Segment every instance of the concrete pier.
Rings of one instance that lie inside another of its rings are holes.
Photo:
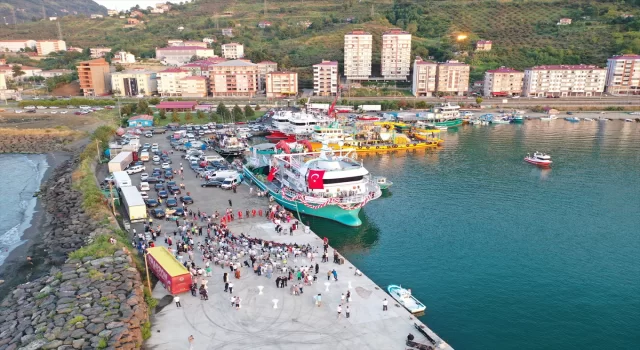
[[[271,279],[255,274],[251,268],[241,267],[241,279],[236,279],[230,274],[234,295],[242,299],[240,310],[231,306],[232,293],[224,293],[223,274],[230,269],[213,265],[213,276],[208,278],[209,301],[203,301],[187,292],[180,295],[182,307],[178,308],[172,301],[154,316],[151,337],[146,343],[147,348],[164,350],[189,349],[188,336],[193,335],[193,350],[248,349],[408,349],[405,342],[409,333],[413,334],[417,343],[430,344],[414,327],[414,323],[424,326],[424,330],[436,341],[435,349],[452,349],[448,345],[387,294],[384,287],[379,287],[365,275],[359,276],[354,275],[356,267],[346,260],[342,265],[333,263],[333,249],[329,247],[329,262],[321,263],[322,240],[312,232],[306,233],[301,227],[288,236],[288,224],[284,224],[287,235],[280,235],[274,231],[275,225],[264,217],[236,219],[228,225],[235,235],[243,233],[252,237],[282,243],[310,244],[320,252],[313,262],[320,265],[317,282],[303,288],[303,294],[297,296],[291,295],[289,287],[293,284],[303,284],[294,279],[286,288],[276,288],[275,278],[282,275],[275,270]],[[182,160],[185,174],[183,181],[178,175],[176,182],[185,184],[195,202],[188,207],[194,211],[202,210],[210,214],[217,210],[223,215],[231,200],[236,216],[238,210],[259,209],[266,210],[269,200],[249,193],[249,186],[241,185],[236,193],[215,188],[202,188],[194,173],[180,157],[183,152],[176,152],[172,157],[173,169],[179,169]],[[162,231],[174,236],[175,222],[154,220],[153,225],[162,224]],[[308,266],[312,264],[306,257],[296,259],[292,257],[287,260],[287,266]],[[342,315],[338,317],[337,308],[341,301],[341,294],[351,290],[352,301],[342,305]],[[163,135],[153,136],[150,142],[159,142],[161,150],[171,150]],[[153,296],[159,300],[169,295],[159,283],[153,291]],[[327,271],[337,270],[338,281],[327,281]],[[196,265],[204,267],[200,253],[195,251]],[[314,298],[319,292],[322,296],[322,306],[316,306]],[[382,311],[385,297],[388,301],[388,311]],[[350,306],[350,318],[345,317],[346,305]],[[155,244],[165,245],[164,238],[159,238]],[[143,231],[142,224],[133,225],[139,232]],[[133,175],[134,184],[139,184],[139,176]],[[155,167],[148,161],[147,172]],[[150,198],[156,198],[153,190],[149,192]],[[196,241],[204,241],[205,234]]]

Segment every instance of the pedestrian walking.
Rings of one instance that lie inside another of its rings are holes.
[[[347,304],[348,303],[351,301],[351,293],[349,290],[346,295]]]
[[[194,339],[193,335],[190,335],[188,339],[189,345],[189,350],[192,350],[193,349],[193,345]]]
[[[317,294],[316,299],[316,304],[319,308],[321,306],[322,300],[321,294],[319,294],[321,293]]]
[[[345,315],[347,319],[348,318],[350,317],[350,308],[347,304],[345,311]]]
[[[342,309],[341,305],[338,305],[337,310],[337,318],[339,319],[341,315]]]
[[[345,298],[346,298],[344,293],[342,293],[341,296],[341,303],[344,304],[345,302]]]
[[[229,293],[233,293],[233,283],[229,283]]]
[[[387,311],[388,307],[388,302],[386,298],[383,301],[383,311]]]
[[[230,300],[231,300],[231,306],[233,307],[235,305],[236,297],[234,296],[232,296]]]
[[[176,307],[181,307],[180,298],[180,297],[176,295],[175,297],[174,295],[174,301],[176,305]]]
[[[230,199],[228,199],[229,206],[232,207],[232,200]]]
[[[315,269],[315,274],[318,274],[319,270],[319,266],[316,262]]]

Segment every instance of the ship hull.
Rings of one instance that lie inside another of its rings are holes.
[[[294,213],[298,213],[332,220],[348,226],[356,227],[362,225],[362,221],[359,217],[360,208],[348,210],[342,208],[337,205],[329,205],[319,208],[311,208],[298,201],[292,201],[284,198],[280,192],[276,192],[269,187],[259,179],[248,168],[244,167],[243,170],[245,176],[258,186],[263,191],[268,191],[277,203]]]

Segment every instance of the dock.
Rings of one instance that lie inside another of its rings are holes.
[[[303,288],[303,294],[296,296],[292,295],[289,288],[294,284],[303,284],[294,278],[285,288],[276,288],[275,279],[282,274],[275,271],[271,279],[255,274],[251,268],[242,267],[240,280],[229,274],[233,286],[233,295],[224,291],[223,274],[230,272],[228,267],[222,268],[212,263],[212,277],[207,277],[209,300],[205,301],[186,292],[180,295],[181,307],[177,307],[167,292],[159,282],[153,290],[153,297],[164,301],[165,306],[152,317],[151,338],[146,341],[145,348],[163,350],[189,349],[188,336],[194,336],[193,350],[250,349],[331,349],[413,349],[406,344],[408,334],[412,334],[415,342],[429,345],[436,349],[453,349],[398,303],[364,274],[360,276],[355,275],[356,267],[345,259],[343,264],[333,264],[333,247],[328,248],[329,261],[322,264],[323,240],[310,230],[300,227],[289,236],[289,224],[284,224],[286,235],[276,233],[274,224],[263,216],[245,217],[245,210],[267,211],[268,198],[256,196],[256,187],[250,194],[250,186],[244,183],[235,192],[216,188],[200,188],[200,181],[181,157],[182,152],[176,152],[171,156],[174,169],[179,169],[182,161],[184,168],[184,181],[178,175],[175,182],[184,183],[195,203],[189,206],[192,211],[202,210],[210,215],[216,210],[223,215],[231,200],[236,219],[227,226],[235,236],[243,233],[248,236],[286,244],[310,245],[319,251],[313,262],[320,265],[317,282]],[[163,236],[157,239],[156,244],[166,246],[163,238],[166,231],[172,238],[176,225],[175,221],[153,220],[153,226],[162,225]],[[306,257],[296,259],[292,256],[287,262],[288,267],[312,265]],[[343,313],[338,317],[337,310],[342,294],[346,292],[351,291],[352,301],[342,305]],[[155,135],[149,142],[159,142],[161,150],[170,150],[168,142],[164,137]],[[231,306],[231,296],[238,296],[242,300],[240,309]],[[327,271],[337,270],[338,281],[327,281]],[[424,335],[413,327],[417,323],[434,341],[433,346]],[[195,264],[204,268],[200,252],[195,250]],[[322,306],[316,306],[314,296],[322,294]],[[142,224],[133,224],[138,232],[144,232]],[[388,301],[388,311],[382,311],[385,297]],[[350,318],[345,317],[346,304],[350,306]],[[195,241],[203,241],[206,236],[206,224],[199,223],[205,226],[205,233]],[[135,185],[139,184],[139,176],[132,176]],[[243,220],[237,217],[238,210],[243,212]],[[147,172],[154,166],[148,161]],[[155,193],[149,191],[150,198],[154,198]],[[238,260],[242,263],[247,257]]]

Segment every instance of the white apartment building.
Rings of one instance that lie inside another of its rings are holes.
[[[271,72],[266,74],[266,98],[280,98],[296,96],[298,91],[298,74],[294,72]]]
[[[111,52],[112,49],[111,48],[103,47],[99,47],[95,48],[90,48],[90,57],[95,59],[105,57],[106,54]]]
[[[180,81],[185,78],[190,76],[190,71],[178,68],[172,68],[162,71],[157,74],[158,81],[157,85],[158,93],[162,96],[181,96],[182,93]]]
[[[258,63],[257,63],[259,79],[258,78],[259,83],[259,87],[258,85],[259,90],[265,90],[266,88],[266,74],[268,73],[277,71],[278,66],[276,62],[268,61],[262,61]]]
[[[437,90],[437,63],[432,61],[425,61],[419,56],[415,58],[413,66],[412,93],[415,96],[423,96],[432,97]]]
[[[62,40],[45,40],[41,41],[37,41],[36,46],[37,52],[39,56],[45,56],[52,52],[67,51],[66,42]]]
[[[131,64],[136,62],[135,56],[132,54],[128,52],[124,51],[120,51],[115,54],[115,55],[112,60],[112,63]]]
[[[523,88],[524,72],[515,70],[515,69],[504,67],[499,67],[501,68],[486,71],[485,74],[483,88],[483,95],[488,97],[493,96],[495,97],[500,96],[504,97],[517,96],[521,95]]]
[[[120,72],[115,72],[111,74],[111,85],[114,96],[133,96],[142,95],[149,96],[158,91],[158,81],[156,72],[142,69],[133,69]]]
[[[451,60],[446,62],[438,64],[437,81],[437,89],[438,93],[444,93],[444,95],[456,95],[461,96],[466,94],[469,90],[469,81],[470,65],[462,63],[456,60]]]
[[[406,80],[410,73],[411,64],[410,60],[411,48],[411,34],[400,29],[394,28],[383,33],[382,40],[381,65],[381,74],[384,79],[395,80]]]
[[[159,48],[156,49],[156,58],[164,64],[167,65],[180,66],[189,62],[193,57],[202,58],[215,57],[213,49],[204,48],[196,46],[169,46],[171,47]]]
[[[593,65],[550,65],[546,66],[538,66],[526,69],[524,75],[523,96],[540,96],[538,97],[553,96],[563,97],[568,96],[594,96],[601,95],[604,91],[606,80],[607,70]]]
[[[349,80],[367,80],[371,75],[372,49],[372,36],[370,33],[360,30],[356,30],[345,35],[344,40],[344,75]]]
[[[611,94],[640,94],[640,55],[630,54],[625,55],[613,56],[607,60],[607,68],[606,91]]]
[[[338,61],[329,61],[323,60],[321,63],[313,65],[314,83],[314,95],[319,96],[333,96],[337,95],[339,82],[338,69]]]
[[[36,47],[36,40],[0,40],[0,52],[17,52],[21,50],[26,48],[35,49]]]
[[[222,47],[222,57],[233,60],[237,59],[245,57],[244,56],[244,47],[242,44],[236,43],[229,43],[227,44],[223,44]]]

